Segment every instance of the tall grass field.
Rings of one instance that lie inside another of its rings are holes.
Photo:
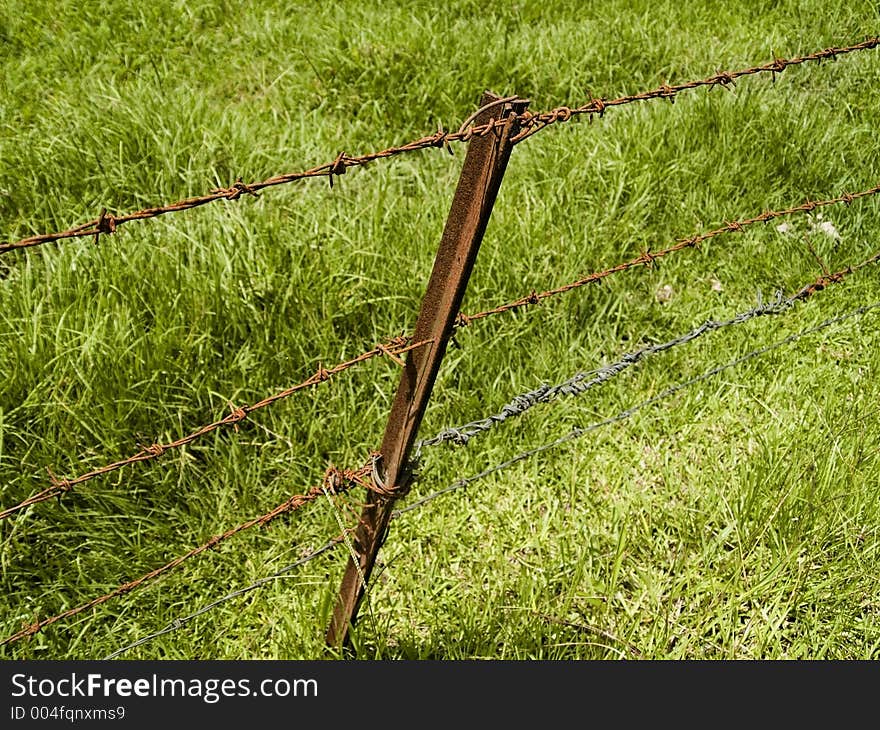
[[[366,490],[324,496],[262,528],[248,529],[133,590],[0,647],[4,659],[751,659],[880,659],[880,307],[816,327],[880,300],[880,266],[868,264],[774,316],[755,317],[653,354],[583,394],[542,403],[463,444],[424,448],[417,479],[393,521],[346,649],[327,648],[325,636],[349,552],[346,542],[291,568],[358,520]],[[252,181],[390,147],[461,124],[476,110],[483,91],[528,98],[533,112],[624,96],[866,41],[880,29],[876,3],[843,0],[718,3],[627,0],[592,2],[447,3],[1,0],[0,5],[0,244],[85,223],[105,209],[119,215]],[[349,169],[343,177],[309,179],[119,227],[113,235],[62,240],[0,254],[0,510],[48,487],[183,436],[397,336],[412,333],[467,148],[459,142]],[[553,288],[736,221],[880,185],[880,47],[658,99],[608,108],[602,117],[556,123],[515,146],[462,307],[469,314]],[[328,467],[359,468],[380,443],[401,368],[389,357],[376,357],[157,458],[115,470],[0,520],[0,640],[114,590],[320,483]],[[868,196],[729,232],[656,261],[458,330],[440,371],[419,437],[497,414],[520,394],[611,365],[630,353],[676,339],[707,321],[726,320],[867,260],[880,250],[880,198]],[[605,420],[612,421],[528,458],[514,458]],[[461,481],[511,460],[515,462],[465,486]]]

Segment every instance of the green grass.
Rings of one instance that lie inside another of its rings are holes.
[[[866,659],[880,656],[880,342],[876,312],[758,357],[621,422],[433,501],[395,521],[353,637],[356,658]],[[662,2],[437,4],[156,2],[7,2],[0,6],[0,222],[5,242],[94,219],[102,207],[121,213],[331,161],[341,150],[357,155],[459,125],[486,89],[529,97],[534,111],[642,91],[862,40],[878,31],[876,4],[866,2],[688,3]],[[132,454],[144,444],[175,439],[227,413],[230,404],[253,403],[412,327],[465,153],[459,144],[454,157],[433,149],[351,171],[332,188],[315,179],[121,228],[114,236],[56,243],[0,256],[0,505],[7,507],[48,485],[47,467],[69,477]],[[608,110],[603,120],[556,125],[515,148],[463,307],[470,313],[558,285],[725,222],[877,185],[880,50],[740,80],[732,93],[719,88]],[[115,472],[0,523],[0,635],[110,591],[318,482],[329,464],[357,467],[379,443],[398,376],[395,364],[379,358],[153,462]],[[880,250],[880,204],[871,198],[821,211],[841,234],[838,243],[793,218],[796,236],[758,226],[516,313],[489,318],[461,332],[445,360],[421,434],[497,412],[512,396],[753,306],[758,292],[793,291],[822,273],[810,248],[834,271]],[[871,266],[777,318],[760,318],[650,359],[583,397],[540,407],[464,447],[429,450],[411,500],[646,399],[675,383],[855,307],[880,300],[880,269]],[[99,658],[294,560],[338,532],[336,508],[349,523],[363,495],[354,491],[345,501],[316,503],[264,530],[250,530],[156,582],[0,650],[2,658]],[[124,656],[143,659],[334,658],[322,642],[346,555],[341,548]],[[656,292],[668,284],[674,296],[662,303]]]

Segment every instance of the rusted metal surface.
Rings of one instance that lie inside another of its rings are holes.
[[[475,124],[489,124],[493,118],[507,120],[494,134],[471,140],[423,302],[417,320],[413,337],[417,341],[432,341],[431,345],[409,352],[387,424],[380,451],[382,461],[377,476],[381,478],[382,493],[370,489],[353,542],[358,561],[350,557],[342,582],[339,596],[326,638],[329,645],[338,646],[346,641],[350,626],[354,622],[379,550],[385,538],[395,498],[404,494],[409,485],[408,459],[446,349],[513,146],[511,140],[519,131],[518,119],[528,106],[527,100],[512,100],[500,105],[500,97],[486,91],[481,101],[481,110],[474,120]]]

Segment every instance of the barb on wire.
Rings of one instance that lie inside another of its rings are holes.
[[[775,81],[775,76],[791,66],[834,58],[845,53],[876,48],[880,43],[880,37],[869,37],[864,42],[843,48],[828,48],[812,54],[788,59],[775,58],[773,62],[735,71],[720,72],[704,79],[673,85],[665,84],[646,92],[612,99],[591,98],[588,103],[576,108],[564,106],[542,113],[524,112],[520,125],[523,130],[511,140],[516,143],[555,123],[568,121],[580,115],[587,115],[591,120],[593,116],[602,117],[608,108],[636,102],[657,99],[668,99],[673,102],[676,95],[684,91],[700,87],[726,87],[735,86],[736,80],[742,77],[763,73],[770,73]]]
[[[477,481],[543,452],[551,449],[605,426],[625,420],[645,408],[673,395],[686,388],[710,378],[741,363],[793,343],[809,335],[880,308],[880,301],[826,320],[815,326],[802,330],[772,344],[752,351],[721,366],[712,369],[699,376],[670,387],[653,397],[641,402],[614,416],[576,429],[559,439],[523,453],[501,463],[488,468],[470,477],[460,479],[446,487],[431,493],[392,513],[392,520],[416,510],[440,497],[465,488]],[[274,573],[226,595],[181,618],[177,618],[162,629],[141,638],[117,650],[104,658],[113,659],[156,638],[180,629],[197,617],[228,601],[257,589],[333,549],[344,540],[344,535],[338,535],[304,557]]]
[[[386,355],[400,365],[399,356],[428,342],[411,343],[410,337],[396,337],[330,369],[319,368],[313,376],[298,384],[270,396],[257,403],[237,409],[222,419],[206,425],[175,441],[163,444],[154,444],[125,459],[114,462],[72,478],[59,478],[50,471],[50,486],[16,505],[0,511],[0,521],[31,506],[65,494],[80,484],[123,467],[159,458],[170,449],[178,448],[220,428],[237,424],[253,412],[292,395],[300,390],[320,384],[336,374],[375,357]],[[820,201],[810,201],[783,210],[767,211],[754,217],[728,223],[723,227],[679,241],[670,247],[654,252],[647,251],[635,258],[604,270],[592,273],[573,282],[539,293],[532,291],[529,295],[491,309],[468,315],[459,312],[455,325],[458,329],[475,321],[497,314],[537,304],[550,297],[565,293],[633,268],[652,265],[655,260],[688,248],[698,248],[702,242],[727,233],[740,232],[752,225],[769,221],[784,216],[810,212],[818,208],[841,203],[849,205],[858,200],[880,193],[879,185],[872,188]],[[821,288],[827,284],[824,277],[809,286]]]
[[[296,510],[326,493],[340,494],[349,489],[351,485],[357,484],[383,495],[385,488],[375,477],[378,454],[373,453],[367,463],[358,470],[341,470],[331,467],[325,474],[323,482],[302,495],[295,495],[264,515],[244,522],[198,547],[138,579],[122,585],[107,594],[53,617],[32,624],[0,642],[0,646],[34,634],[49,625],[97,606],[115,597],[129,592],[135,588],[177,567],[186,560],[198,555],[241,532],[255,526],[265,526],[280,516]],[[701,376],[680,386],[676,386],[636,407],[584,429],[575,429],[571,434],[552,444],[508,461],[504,465],[510,465],[522,459],[599,427],[628,417],[641,408],[708,376]],[[795,294],[792,300],[804,299],[822,290],[832,283],[840,282],[848,275],[880,260],[880,251],[861,263],[819,280],[824,282],[822,286],[808,285]],[[710,371],[710,376],[733,365],[728,365]],[[749,356],[732,362],[737,364]],[[779,306],[784,306],[781,300]]]
[[[119,215],[108,214],[104,208],[98,218],[59,232],[35,235],[0,245],[0,254],[66,239],[93,237],[97,241],[101,234],[111,235],[121,225],[131,221],[152,219],[165,214],[192,209],[220,200],[237,201],[244,195],[257,197],[260,190],[315,177],[327,177],[332,188],[334,176],[343,175],[348,168],[365,166],[371,162],[429,148],[444,148],[451,151],[450,142],[466,142],[474,136],[484,136],[507,123],[499,118],[480,125],[464,124],[457,132],[448,132],[441,127],[436,133],[420,137],[405,144],[354,157],[341,151],[333,161],[303,171],[278,175],[257,182],[243,183],[240,178],[229,188],[218,188],[205,195],[183,199],[176,202]],[[517,117],[522,130],[512,141],[518,142],[553,124],[569,121],[582,115],[602,117],[608,108],[658,98],[672,99],[683,91],[699,87],[730,86],[740,77],[769,72],[774,76],[790,66],[819,61],[862,50],[872,49],[880,44],[880,38],[872,37],[860,43],[844,47],[828,48],[812,54],[786,59],[775,59],[773,63],[735,71],[721,72],[707,78],[671,86],[665,85],[645,92],[613,99],[591,98],[590,102],[577,108],[563,106],[544,113],[525,112]]]

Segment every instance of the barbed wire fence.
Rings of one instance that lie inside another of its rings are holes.
[[[833,273],[825,269],[822,275],[785,298],[780,291],[768,303],[759,299],[756,306],[725,320],[708,320],[678,337],[625,354],[618,361],[591,371],[580,372],[555,385],[544,385],[516,396],[498,412],[457,427],[450,427],[416,444],[416,462],[424,449],[446,443],[466,445],[476,436],[543,404],[549,404],[563,396],[576,397],[606,382],[645,359],[693,341],[712,332],[763,317],[785,314],[800,302],[880,260],[880,251],[859,263]],[[476,123],[478,115],[504,103],[518,101],[520,97],[509,97],[489,103],[465,120],[457,132],[440,130],[403,145],[355,157],[341,152],[332,163],[251,183],[238,182],[202,196],[115,217],[103,209],[97,219],[61,232],[37,235],[0,245],[0,254],[62,240],[113,234],[121,224],[194,208],[222,199],[233,201],[245,196],[257,196],[262,189],[313,177],[328,177],[330,185],[349,168],[432,147],[452,149],[451,142],[467,142],[509,128],[511,117],[491,117],[488,122]],[[230,405],[230,414],[171,442],[152,444],[133,455],[70,478],[58,477],[49,469],[51,486],[0,512],[0,520],[71,491],[78,485],[130,465],[150,461],[223,427],[236,427],[252,413],[326,381],[340,373],[382,355],[403,367],[401,356],[439,344],[433,340],[412,341],[412,337],[401,336],[389,338],[357,356],[329,368],[320,367],[308,379],[247,406]],[[150,572],[92,600],[51,617],[35,621],[0,642],[0,647],[33,635],[54,624],[97,607],[162,576],[254,526],[266,526],[325,495],[341,495],[357,485],[384,497],[396,497],[395,486],[385,487],[376,470],[381,455],[374,451],[359,469],[328,468],[320,484],[291,497],[263,515],[247,520]],[[581,107],[558,107],[545,113],[515,112],[517,132],[510,142],[516,144],[552,125],[581,117],[602,117],[608,108],[655,99],[669,99],[686,90],[701,87],[731,87],[741,77],[763,73],[778,74],[790,66],[836,58],[840,55],[878,47],[880,39],[874,37],[856,45],[825,49],[815,53],[730,72],[724,72],[699,80],[608,100],[593,98]],[[534,291],[516,300],[470,315],[458,312],[453,328],[461,328],[487,317],[536,304],[552,297],[637,267],[651,266],[659,259],[729,233],[736,233],[780,217],[809,213],[821,207],[843,203],[847,206],[880,192],[880,186],[764,213],[686,238],[658,251],[645,250],[637,257],[540,293]],[[519,454],[393,512],[393,520],[434,499],[605,426],[628,419],[637,412],[732,367],[818,331],[875,310],[880,303],[865,306],[830,319],[676,385],[609,418],[575,429],[557,440]],[[348,540],[351,527],[316,550],[284,568],[223,597],[106,657],[110,659],[180,627],[223,603],[264,586]]]
[[[29,507],[65,495],[77,486],[125,467],[158,459],[168,452],[191,443],[204,436],[224,428],[235,428],[253,413],[304,390],[326,383],[334,376],[375,358],[385,356],[402,366],[400,356],[431,343],[427,341],[412,344],[409,338],[403,335],[387,339],[354,357],[328,368],[321,366],[305,380],[252,404],[239,407],[230,403],[228,414],[173,441],[148,445],[129,457],[112,462],[74,477],[59,477],[48,467],[50,485],[13,506],[0,510],[0,520],[7,518]],[[840,196],[818,201],[810,201],[781,210],[766,211],[756,216],[728,223],[721,227],[678,241],[673,245],[654,251],[647,250],[631,259],[549,290],[534,292],[491,309],[469,314],[459,313],[455,326],[460,329],[488,317],[539,304],[545,300],[601,281],[608,277],[641,267],[651,267],[658,260],[687,249],[697,249],[705,242],[726,234],[743,232],[759,223],[765,224],[777,218],[809,213],[823,207],[840,204],[850,205],[857,200],[878,195],[880,189],[879,185],[866,190],[844,193]],[[808,285],[821,288],[828,283],[824,279],[842,274],[830,274]]]
[[[722,365],[711,369],[699,375],[667,388],[651,398],[644,400],[608,418],[572,430],[564,436],[489,467],[469,477],[460,479],[445,487],[430,493],[395,511],[392,519],[397,519],[445,495],[462,490],[474,483],[545,452],[575,440],[601,428],[627,420],[646,408],[668,399],[682,391],[748,361],[794,343],[808,336],[880,309],[880,301],[857,308],[790,335],[767,346],[755,349]],[[227,602],[263,587],[289,574],[296,569],[328,553],[344,541],[344,535],[340,534],[292,563],[239,589],[233,591],[207,604],[196,611],[174,619],[163,628],[126,645],[104,657],[105,660],[114,659],[157,638],[181,629],[190,622]],[[756,306],[753,317],[785,312],[794,300],[778,297],[775,304]],[[422,446],[438,444],[446,440],[443,434],[464,432],[465,427],[443,431],[434,438],[421,441]],[[749,312],[727,321],[731,324],[748,321],[744,318]],[[683,344],[695,338],[685,335],[675,340],[676,344]],[[632,361],[625,357],[618,363],[627,368]],[[468,440],[455,442],[467,444]],[[607,372],[603,369],[595,372]]]
[[[550,403],[562,396],[577,397],[606,382],[648,357],[663,353],[721,329],[744,324],[756,318],[785,314],[799,301],[803,301],[852,274],[880,261],[880,250],[860,263],[814,281],[802,287],[793,295],[784,298],[779,291],[770,302],[758,301],[756,306],[725,320],[709,320],[683,334],[664,342],[627,353],[615,362],[589,372],[579,372],[555,386],[545,386],[517,395],[499,412],[461,426],[446,428],[434,436],[417,442],[415,461],[419,459],[423,449],[447,443],[467,445],[474,436],[487,431],[508,420],[522,415],[536,405]],[[0,641],[0,646],[31,636],[53,624],[96,607],[112,599],[126,594],[174,570],[187,561],[217,547],[236,535],[254,527],[266,527],[281,516],[290,514],[326,494],[343,494],[356,485],[371,490],[382,489],[375,482],[375,463],[377,454],[373,453],[365,464],[357,470],[328,469],[322,482],[302,494],[293,495],[264,515],[248,520],[210,539],[201,545],[136,579],[125,583],[109,592],[55,616],[33,622],[14,634]],[[634,408],[583,429],[576,429],[559,441],[504,462],[504,468],[604,426],[627,418],[646,406],[744,361],[739,359],[681,386],[670,389]],[[870,311],[880,304],[857,309],[858,314],[845,315],[840,321]],[[837,323],[839,319],[832,319],[816,327],[820,330]],[[749,359],[770,350],[758,350],[743,359]],[[794,335],[781,343],[793,342],[805,335]],[[475,480],[494,472],[490,470],[477,476]]]

